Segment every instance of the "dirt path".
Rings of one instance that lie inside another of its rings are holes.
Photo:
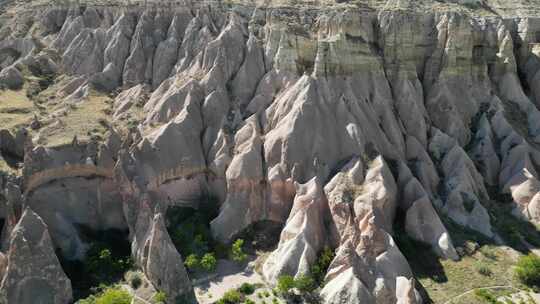
[[[224,293],[232,289],[238,288],[241,284],[246,283],[255,284],[259,283],[263,284],[264,282],[260,275],[248,266],[246,265],[240,265],[234,261],[226,260],[219,260],[216,271],[217,275],[208,276],[206,279],[202,279],[194,280],[194,287],[197,299],[200,304],[209,304],[214,302],[221,298]]]

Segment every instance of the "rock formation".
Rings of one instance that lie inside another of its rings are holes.
[[[47,226],[39,216],[27,207],[11,234],[9,249],[7,253],[7,267],[3,272],[3,278],[0,287],[0,291],[8,303],[36,303],[36,300],[45,303],[53,303],[57,304],[68,303],[72,300],[71,283],[63,271],[55,254],[53,244],[47,230]]]
[[[218,215],[209,223],[214,238],[226,244],[255,224],[267,222],[283,226],[279,243],[262,268],[264,277],[273,285],[280,275],[307,275],[319,252],[327,246],[336,252],[320,294],[325,303],[420,303],[419,287],[395,239],[402,234],[430,246],[440,258],[459,260],[447,223],[453,222],[503,243],[491,209],[505,199],[514,216],[534,224],[540,223],[540,21],[539,1],[384,0],[214,1],[109,1],[107,6],[83,1],[58,5],[36,1],[5,1],[0,3],[0,216],[4,221],[0,273],[5,273],[2,290],[10,303],[25,303],[40,296],[52,298],[51,303],[68,303],[72,297],[68,281],[59,266],[52,248],[72,259],[84,259],[87,245],[77,229],[82,226],[95,231],[112,228],[129,231],[132,256],[156,289],[165,290],[170,300],[194,300],[192,285],[166,229],[164,216],[170,206],[198,208],[201,196],[215,196]],[[19,292],[35,285],[35,294]],[[32,250],[21,253],[20,241]]]

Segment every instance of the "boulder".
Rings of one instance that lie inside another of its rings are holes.
[[[15,90],[21,89],[24,83],[24,77],[20,71],[15,67],[13,66],[9,66],[11,67],[7,67],[0,71],[0,86],[10,89]]]

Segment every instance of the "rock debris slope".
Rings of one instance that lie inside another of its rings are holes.
[[[272,284],[281,275],[306,275],[320,250],[328,246],[336,251],[320,295],[325,303],[422,303],[410,266],[393,239],[398,225],[412,238],[427,243],[439,257],[459,260],[446,224],[449,220],[500,242],[487,202],[499,195],[511,197],[514,216],[540,225],[540,1],[394,1],[224,1],[204,2],[184,0],[105,5],[89,3],[58,6],[35,1],[3,3],[0,25],[0,159],[1,213],[4,219],[1,293],[12,303],[30,303],[28,297],[50,297],[50,303],[69,303],[72,289],[54,254],[54,248],[71,259],[84,258],[86,246],[77,229],[81,224],[95,230],[111,228],[129,229],[133,257],[151,282],[174,300],[194,301],[193,290],[181,259],[166,231],[163,215],[169,206],[195,206],[203,194],[217,196],[219,215],[210,223],[215,238],[226,243],[255,223],[269,221],[283,225],[280,242],[263,266],[263,276]],[[35,105],[17,111],[16,106],[25,102]]]

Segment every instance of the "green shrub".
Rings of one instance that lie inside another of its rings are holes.
[[[160,291],[155,294],[154,293],[153,300],[158,304],[165,304],[167,299],[167,296],[165,292],[161,291]]]
[[[247,257],[247,256],[243,251],[244,240],[242,239],[237,239],[233,244],[231,250],[232,259],[235,261],[239,262],[243,262]]]
[[[186,259],[184,263],[187,268],[192,271],[198,268],[199,266],[199,260],[197,255],[195,254],[190,254]]]
[[[256,304],[253,300],[249,299],[245,299],[247,300],[243,303],[246,304]]]
[[[218,304],[236,304],[241,302],[242,298],[242,296],[238,291],[234,290],[230,290],[226,292],[221,299],[216,302]]]
[[[314,291],[317,287],[315,280],[310,276],[306,276],[304,275],[294,280],[294,285],[300,292],[305,293],[309,293]]]
[[[131,273],[129,277],[129,281],[130,285],[133,289],[138,289],[142,284],[142,280],[139,274],[137,273]]]
[[[515,269],[515,273],[517,278],[524,284],[530,287],[540,287],[540,258],[532,253],[530,255],[524,256],[519,259]]]
[[[476,272],[477,272],[482,275],[488,277],[492,275],[493,273],[489,267],[483,264],[477,264],[479,265],[475,265]]]
[[[334,259],[335,255],[334,251],[330,247],[326,246],[322,252],[321,251],[316,262],[311,268],[310,271],[313,278],[317,284],[322,285],[324,278],[332,260]]]
[[[256,288],[255,285],[248,283],[243,283],[238,289],[239,292],[246,295],[250,295],[254,293]]]
[[[112,287],[106,287],[100,292],[96,295],[92,295],[85,299],[79,301],[78,304],[130,304],[132,300],[132,296],[125,290],[118,286]]]
[[[211,271],[215,270],[217,263],[217,261],[213,253],[206,253],[202,258],[200,262],[201,267],[205,270],[207,271]]]
[[[295,287],[295,281],[293,277],[289,275],[283,275],[278,278],[277,290],[278,289],[280,293],[285,294],[289,293],[291,289]]]
[[[110,288],[106,290],[97,298],[96,303],[97,304],[130,304],[132,300],[132,296],[126,291],[120,288],[121,287],[118,287],[114,288]]]
[[[87,258],[85,259],[83,267],[85,272],[91,275],[93,281],[98,282],[102,282],[109,284],[115,281],[120,276],[133,267],[133,262],[130,257],[121,258],[113,256],[113,255],[110,249],[105,247],[105,245],[100,243],[94,243],[87,252]]]
[[[211,218],[201,210],[197,210],[192,208],[180,207],[174,207],[168,209],[166,217],[167,217],[167,228],[173,242],[179,251],[183,256],[187,256],[194,254],[201,256],[205,253],[211,251],[213,241],[209,225]]]

